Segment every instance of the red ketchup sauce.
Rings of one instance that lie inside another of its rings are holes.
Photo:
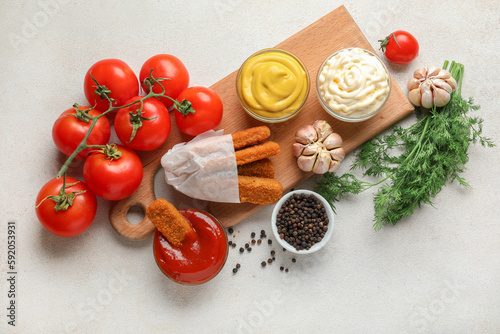
[[[203,283],[213,278],[221,270],[225,263],[228,252],[228,247],[226,234],[224,229],[216,219],[208,213],[198,210],[192,209],[178,210],[191,224],[195,233],[187,236],[180,247],[174,247],[168,241],[158,230],[155,231],[153,247],[154,255],[158,266],[166,276],[179,283],[188,284],[198,284]]]

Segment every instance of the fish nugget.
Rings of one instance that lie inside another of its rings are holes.
[[[235,152],[236,160],[237,165],[243,165],[249,163],[266,158],[278,154],[280,151],[280,146],[275,142],[269,141],[261,144],[249,147],[239,150]]]
[[[251,176],[269,178],[274,178],[275,172],[274,166],[272,162],[269,158],[265,158],[257,161],[242,165],[238,166],[238,175],[245,176]]]
[[[146,215],[148,218],[168,241],[175,247],[179,247],[188,234],[195,233],[190,224],[186,219],[171,203],[164,199],[157,199],[146,209]]]
[[[266,126],[259,126],[233,133],[232,136],[235,149],[239,149],[250,145],[254,145],[269,138],[271,133],[269,128]]]
[[[247,202],[257,204],[267,205],[276,203],[282,196],[283,191],[283,187],[281,183],[273,179],[256,177],[242,176],[238,176],[239,192],[240,202]]]

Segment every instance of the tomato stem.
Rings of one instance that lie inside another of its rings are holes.
[[[79,181],[66,185],[66,178],[64,174],[63,180],[63,184],[60,190],[59,195],[51,195],[44,198],[40,202],[36,207],[38,208],[43,202],[47,200],[51,200],[55,202],[54,210],[56,211],[66,210],[73,205],[75,198],[79,195],[86,192],[86,190],[83,190],[74,192],[66,193],[66,188],[76,185]]]
[[[380,50],[382,50],[385,54],[386,48],[386,47],[389,42],[390,37],[392,36],[397,45],[401,48],[401,47],[398,42],[395,34],[393,33],[391,33],[391,34],[387,36],[383,39],[378,41],[380,44]]]
[[[149,121],[153,120],[157,118],[157,116],[151,117],[143,117],[142,114],[144,106],[144,102],[142,99],[140,102],[140,108],[135,111],[136,112],[130,111],[129,113],[130,117],[130,121],[133,126],[131,136],[128,142],[129,143],[134,139],[137,132],[142,126],[142,122],[145,121]]]

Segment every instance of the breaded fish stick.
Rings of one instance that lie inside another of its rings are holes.
[[[249,147],[239,150],[235,152],[236,160],[237,165],[241,165],[249,163],[269,157],[278,154],[280,151],[280,146],[275,142],[269,141],[261,144]]]
[[[258,177],[269,178],[273,179],[275,173],[274,166],[271,160],[267,158],[256,161],[242,165],[238,166],[238,175],[245,176],[251,176]]]
[[[239,149],[247,146],[256,144],[260,142],[269,138],[271,133],[269,128],[266,126],[259,126],[233,133],[232,136],[235,149]]]
[[[171,244],[176,247],[179,247],[188,234],[195,233],[190,224],[182,214],[170,203],[164,199],[157,199],[146,209],[146,215],[148,218]]]
[[[276,203],[281,198],[283,191],[283,187],[281,183],[273,179],[256,177],[238,176],[240,202],[247,202],[257,204],[267,205]]]

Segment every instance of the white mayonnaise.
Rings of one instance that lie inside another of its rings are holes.
[[[380,108],[384,103],[390,91],[390,85],[389,74],[379,59],[375,56],[365,50],[358,48],[350,48],[339,51],[326,61],[320,71],[318,78],[318,93],[325,103],[331,110],[340,115],[350,117],[361,117],[371,113]]]

